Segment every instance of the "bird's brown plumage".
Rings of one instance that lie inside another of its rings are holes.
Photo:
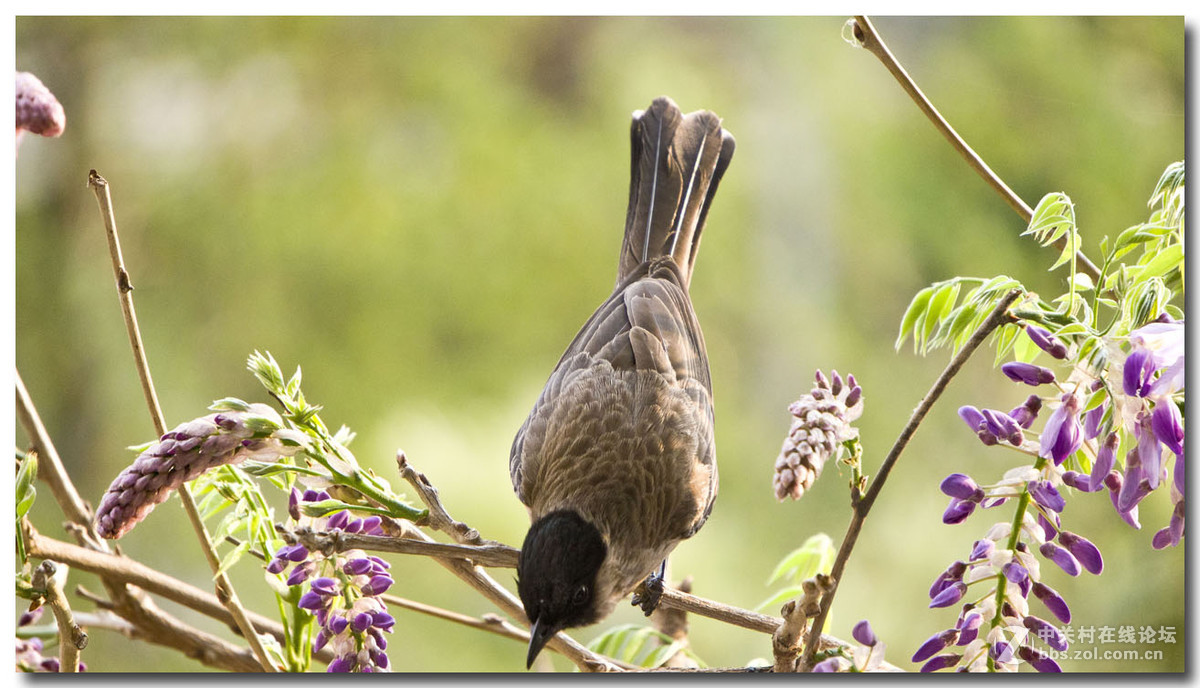
[[[607,556],[595,580],[598,619],[660,563],[679,541],[694,534],[708,518],[717,490],[711,384],[703,337],[687,292],[697,247],[711,199],[733,152],[734,142],[711,111],[683,115],[669,98],[658,98],[646,112],[635,113],[632,129],[632,175],[629,204],[615,290],[587,321],[563,354],[513,443],[509,464],[514,488],[535,521],[552,512],[571,509],[596,526],[607,545]]]

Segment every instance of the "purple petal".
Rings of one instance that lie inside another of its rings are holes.
[[[956,666],[961,660],[963,655],[959,654],[944,654],[933,657],[920,668],[920,673],[927,673],[934,672]]]
[[[1097,454],[1097,458],[1090,475],[1090,482],[1097,491],[1115,463],[1115,454],[1120,442],[1119,435],[1115,433],[1110,433],[1106,437]]]
[[[1100,431],[1100,425],[1104,415],[1106,404],[1102,404],[1084,414],[1084,439],[1089,440],[1098,436]]]
[[[1054,357],[1061,360],[1066,358],[1068,354],[1067,348],[1061,340],[1044,328],[1032,324],[1028,324],[1025,329],[1026,333],[1035,344],[1044,351]]]
[[[327,530],[339,529],[343,529],[350,519],[349,512],[342,510],[335,513],[329,517],[326,526]]]
[[[287,508],[289,516],[295,521],[299,521],[301,516],[299,509],[299,502],[302,496],[300,492],[297,488],[293,487],[290,493]]]
[[[351,621],[350,626],[353,632],[362,634],[372,625],[372,619],[370,614],[364,612],[355,615]]]
[[[307,591],[301,598],[298,603],[298,607],[312,611],[325,607],[325,598],[317,592],[311,591]]]
[[[1047,509],[1056,512],[1061,512],[1065,507],[1065,500],[1053,485],[1047,481],[1031,481],[1028,486],[1029,494],[1038,504]]]
[[[1157,402],[1151,416],[1151,426],[1155,435],[1161,443],[1178,456],[1183,454],[1184,431],[1182,417],[1176,404],[1170,400],[1164,398]]]
[[[958,631],[951,629],[939,633],[931,637],[924,642],[912,657],[912,662],[922,662],[936,654],[949,645],[957,636]]]
[[[327,673],[349,673],[353,667],[353,659],[343,656],[341,656],[334,659],[327,667]]]
[[[1071,615],[1069,608],[1061,595],[1051,588],[1043,583],[1039,582],[1033,584],[1032,588],[1032,592],[1047,608],[1058,620],[1065,624],[1070,623]]]
[[[1029,615],[1022,620],[1023,625],[1040,639],[1053,649],[1062,652],[1068,649],[1069,644],[1062,632],[1059,629],[1048,622],[1035,616]]]
[[[986,558],[995,550],[995,544],[992,540],[982,539],[975,542],[968,560],[974,561]]]
[[[1062,546],[1066,548],[1080,563],[1086,570],[1095,575],[1099,575],[1103,569],[1103,559],[1100,552],[1096,546],[1085,538],[1065,530],[1060,532],[1058,539]]]
[[[1045,557],[1060,567],[1063,571],[1072,576],[1078,576],[1081,570],[1081,567],[1079,562],[1072,553],[1052,542],[1047,542],[1039,547],[1039,552]]]
[[[333,635],[340,635],[349,625],[349,621],[345,616],[339,615],[329,615],[326,621],[326,626]]]
[[[1126,358],[1123,368],[1123,387],[1127,396],[1145,396],[1149,391],[1149,379],[1154,371],[1154,365],[1150,352],[1145,349],[1136,349]]]
[[[304,564],[295,567],[286,582],[290,586],[299,585],[309,578],[313,572],[311,567]]]
[[[1138,505],[1141,500],[1151,492],[1150,483],[1145,477],[1142,467],[1136,464],[1136,452],[1130,452],[1127,456],[1127,464],[1131,464],[1127,470],[1117,497],[1116,505],[1118,512],[1129,512]]]
[[[956,581],[937,594],[931,601],[929,605],[930,608],[938,608],[951,606],[961,600],[967,589],[966,585],[960,581]]]
[[[1018,651],[1018,656],[1023,660],[1029,663],[1034,669],[1040,673],[1061,673],[1061,668],[1054,660],[1044,653],[1034,648],[1027,646],[1022,646]]]
[[[1054,374],[1050,369],[1032,364],[1021,362],[1011,362],[1001,365],[1001,372],[1015,382],[1021,382],[1031,386],[1054,383],[1055,378]]]
[[[973,513],[976,505],[975,502],[956,499],[952,498],[950,503],[945,511],[943,515],[943,522],[950,525],[957,524],[962,522]]]
[[[981,489],[975,481],[967,475],[960,473],[953,473],[945,478],[940,485],[941,491],[947,495],[962,500],[966,500],[978,502],[982,498],[983,494]]]
[[[811,673],[836,673],[839,668],[840,662],[837,657],[830,657],[813,666]]]
[[[346,561],[343,567],[343,571],[349,575],[363,575],[372,569],[373,564],[369,559],[363,558],[353,558]]]
[[[878,642],[878,640],[870,625],[869,621],[864,619],[857,623],[852,630],[852,636],[856,641],[865,646],[872,647]]]

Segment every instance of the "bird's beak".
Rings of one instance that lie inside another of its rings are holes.
[[[527,660],[527,670],[531,667],[533,662],[550,638],[556,634],[558,630],[551,626],[544,624],[539,620],[535,620],[530,629],[530,639]]]

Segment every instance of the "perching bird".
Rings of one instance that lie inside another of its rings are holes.
[[[558,630],[599,622],[642,581],[656,571],[679,542],[695,534],[710,515],[718,487],[710,375],[702,333],[687,291],[702,231],[716,188],[733,155],[735,142],[714,113],[703,111],[683,115],[671,99],[661,96],[645,111],[634,112],[632,126],[632,182],[615,288],[583,326],[558,363],[514,441],[510,457],[510,473],[517,496],[529,508],[533,522],[523,544],[518,565],[518,591],[532,625],[527,667]]]

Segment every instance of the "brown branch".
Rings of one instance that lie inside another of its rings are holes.
[[[836,587],[840,582],[848,559],[854,547],[864,522],[894,466],[926,415],[964,364],[992,332],[1010,318],[1008,309],[1023,292],[1013,289],[1001,299],[987,318],[972,335],[959,352],[941,373],[929,391],[916,408],[880,466],[878,473],[862,498],[852,500],[852,519],[835,559],[830,575]],[[823,597],[820,611],[813,623],[813,628],[822,628],[828,615],[837,591],[835,587]],[[813,658],[817,650],[816,637],[810,637],[806,644],[801,663],[801,670],[811,669]]]
[[[1032,210],[983,160],[961,137],[945,119],[920,89],[887,47],[867,16],[854,16],[853,35],[858,44],[876,57],[892,75],[930,121],[951,145],[984,180],[987,184],[1003,197],[1010,207],[1028,224],[1032,217]],[[1086,273],[1096,282],[1100,279],[1100,271],[1084,254],[1076,251],[1077,269]],[[1067,245],[1068,235],[1054,241],[1054,246],[1061,250]]]
[[[43,604],[49,606],[55,618],[57,627],[60,653],[60,673],[79,673],[80,651],[87,646],[88,636],[75,620],[68,601],[62,592],[58,564],[49,560],[44,560],[34,571],[31,582],[36,594],[30,609],[35,609]]]
[[[129,274],[124,266],[108,182],[92,169],[89,174],[89,186],[94,190],[105,226],[121,306],[138,374],[157,435],[161,437],[167,429],[148,366],[132,299],[132,287]],[[241,633],[266,671],[279,670],[268,656],[252,626],[231,582],[221,569],[220,561],[187,484],[179,485],[179,496],[213,573],[218,598],[225,604]]]
[[[230,625],[235,624],[229,612],[214,595],[127,557],[98,552],[47,537],[37,532],[31,524],[25,527],[30,556],[64,563],[74,568],[99,575],[109,587],[132,585]],[[196,657],[202,654],[203,646],[196,646],[197,635],[177,622],[168,620],[143,597],[137,599],[148,604],[146,610],[131,609],[131,601],[118,599],[106,604],[134,623],[142,639],[185,650],[188,656]],[[239,666],[238,671],[262,671],[252,654],[227,643],[234,651],[221,650],[222,668],[230,668],[230,662]],[[284,643],[284,630],[280,623],[249,611],[248,615],[257,632],[268,633]],[[181,628],[184,638],[178,641],[170,639],[165,629]],[[255,668],[245,669],[240,657],[249,657]],[[143,626],[139,621],[151,621],[151,626]],[[332,655],[323,657],[327,662]]]
[[[289,528],[278,524],[275,529],[290,544],[298,542],[310,550],[325,552],[341,552],[354,549],[465,560],[477,565],[501,568],[515,568],[518,551],[506,545],[495,543],[487,545],[464,545],[408,538],[400,539],[384,536],[340,532],[315,531],[307,527]]]
[[[485,543],[478,531],[461,522],[454,520],[442,505],[437,488],[433,486],[425,475],[417,470],[408,461],[403,450],[397,450],[396,460],[399,472],[402,478],[412,485],[419,498],[426,506],[426,515],[415,523],[419,526],[427,526],[450,535],[458,544],[471,545],[481,545]]]

